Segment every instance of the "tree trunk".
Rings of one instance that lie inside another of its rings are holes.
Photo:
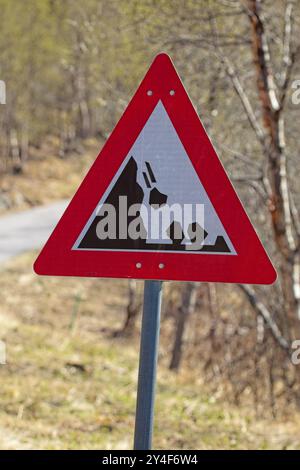
[[[181,362],[182,356],[182,349],[184,337],[186,326],[189,316],[193,311],[195,307],[196,299],[197,288],[197,284],[193,282],[188,282],[184,287],[182,295],[182,302],[180,307],[177,313],[177,322],[174,342],[173,346],[172,355],[169,367],[172,370],[178,370]]]
[[[248,0],[249,19],[252,31],[252,54],[256,72],[258,93],[266,136],[265,154],[268,162],[268,176],[270,191],[269,209],[276,247],[281,256],[280,265],[280,277],[282,294],[284,299],[286,323],[285,336],[292,340],[298,338],[300,333],[299,313],[300,309],[299,296],[299,269],[298,260],[299,242],[295,237],[295,230],[293,226],[293,220],[288,180],[285,144],[285,136],[283,110],[285,92],[285,88],[278,89],[271,66],[269,48],[261,8],[261,0]],[[285,81],[283,86],[287,87],[289,82]]]
[[[137,285],[136,280],[130,279],[128,282],[128,302],[126,312],[126,318],[122,330],[120,331],[120,335],[130,336],[134,333],[136,322],[137,317],[139,313],[140,307],[137,297]]]

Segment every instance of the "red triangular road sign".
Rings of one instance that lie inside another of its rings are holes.
[[[269,284],[275,281],[276,273],[230,182],[169,57],[165,54],[158,54],[133,98],[69,205],[33,266],[38,274],[67,276],[128,278]],[[128,209],[134,205],[136,210],[128,215]],[[132,229],[141,236],[132,236]],[[158,213],[162,219],[154,219]],[[158,226],[163,230],[157,231]]]

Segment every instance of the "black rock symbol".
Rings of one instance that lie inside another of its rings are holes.
[[[146,185],[148,189],[151,189],[149,196],[149,204],[155,208],[156,209],[162,206],[167,203],[168,196],[167,195],[162,193],[155,187],[152,188],[152,184],[156,183],[156,179],[150,163],[146,161],[145,163],[146,167],[146,171],[143,171],[143,175]]]

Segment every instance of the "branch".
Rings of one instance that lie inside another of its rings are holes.
[[[238,286],[246,296],[257,315],[261,315],[266,323],[269,327],[273,337],[283,350],[289,353],[290,351],[290,346],[287,340],[283,336],[280,330],[274,320],[273,320],[270,312],[267,308],[262,302],[258,300],[256,295],[253,289],[249,286],[239,284]]]
[[[207,49],[207,47],[211,46],[212,42],[212,38],[206,36],[196,37],[198,38],[183,36],[180,37],[176,36],[176,37],[168,39],[162,43],[163,47],[171,44],[189,45],[200,47]],[[227,40],[222,42],[222,47],[229,47],[249,45],[251,42],[249,39],[238,38],[233,40]]]
[[[249,99],[244,89],[234,68],[232,64],[222,51],[222,55],[223,56],[219,57],[221,62],[224,66],[226,72],[231,81],[234,88],[243,106],[246,113],[247,118],[259,141],[262,144],[264,151],[268,152],[265,133],[261,127],[257,118],[256,117],[253,109]]]
[[[293,2],[290,0],[286,0],[285,21],[284,33],[283,48],[283,55],[282,60],[284,68],[282,76],[282,84],[285,82],[285,78],[287,74],[287,71],[290,66],[291,62],[291,49],[292,27],[292,22]]]
[[[216,26],[214,18],[211,16],[210,26],[211,26],[213,41],[213,45],[215,49],[215,52],[227,75],[229,77],[246,113],[249,122],[263,148],[264,152],[268,152],[266,137],[264,131],[261,127],[256,117],[253,109],[249,99],[233,66],[226,55],[225,55],[219,40],[218,30]]]
[[[293,10],[294,4],[293,0],[287,0],[286,4],[285,17],[284,37],[283,42],[283,58],[282,56],[283,69],[281,74],[280,87],[280,103],[281,109],[283,108],[286,96],[292,73],[293,67],[300,49],[298,45],[297,51],[293,51],[291,46],[292,42],[293,20]]]
[[[269,47],[263,19],[260,9],[261,1],[259,0],[248,0],[248,15],[252,28],[253,40],[252,42],[255,59],[255,64],[257,68],[258,86],[259,92],[263,106],[264,112],[264,119],[268,124],[271,116],[268,115],[278,112],[280,105],[277,96],[276,85],[272,69],[271,62],[270,51]]]
[[[252,29],[252,43],[253,59],[257,73],[257,87],[262,110],[264,126],[270,138],[270,145],[269,150],[265,154],[268,158],[268,177],[271,187],[271,193],[269,209],[271,214],[273,227],[275,234],[275,241],[281,253],[288,262],[292,259],[296,245],[294,240],[289,195],[288,178],[286,166],[285,141],[284,134],[284,120],[281,114],[282,108],[278,104],[274,97],[274,79],[271,68],[264,23],[260,12],[261,0],[247,0],[248,10],[248,15]]]
[[[247,186],[248,186],[254,190],[261,199],[263,203],[263,204],[267,206],[268,200],[269,200],[268,195],[264,186],[265,185],[263,185],[257,181],[253,181],[249,180],[245,182],[247,182]],[[240,182],[243,183],[243,181]]]
[[[291,211],[293,223],[294,228],[297,235],[297,248],[299,251],[300,247],[300,216],[299,211],[295,203],[294,197],[293,196],[291,192],[290,195],[290,199]]]
[[[257,181],[261,182],[263,178],[264,177],[260,174],[252,175],[251,174],[247,175],[233,175],[235,174],[229,176],[232,181],[239,182],[244,182]]]
[[[228,152],[229,153],[233,155],[233,160],[237,159],[248,165],[252,166],[251,167],[255,166],[259,171],[262,171],[262,167],[261,164],[252,158],[243,154],[239,151],[235,149],[232,149],[224,144],[217,144],[219,145],[215,145],[215,147]]]

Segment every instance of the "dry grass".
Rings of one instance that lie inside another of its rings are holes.
[[[15,210],[22,210],[37,205],[45,204],[59,199],[70,198],[75,192],[103,145],[102,141],[86,140],[80,153],[71,153],[63,159],[58,156],[58,142],[49,138],[40,149],[31,149],[30,159],[27,161],[22,173],[15,175],[11,173],[0,174],[0,213]]]
[[[111,330],[120,328],[123,320],[127,288],[126,281],[112,280],[39,278],[33,274],[31,267],[34,258],[33,254],[27,254],[11,262],[0,274],[1,289],[0,304],[1,339],[7,343],[7,365],[0,366],[1,384],[0,432],[0,449],[126,449],[132,447],[138,355],[138,334],[131,340],[111,337]],[[290,422],[258,421],[246,410],[241,410],[219,403],[214,397],[207,394],[196,377],[186,370],[177,376],[169,372],[164,364],[164,352],[168,347],[168,338],[163,334],[158,381],[154,448],[233,449],[300,448],[298,433],[300,418],[295,416]]]

